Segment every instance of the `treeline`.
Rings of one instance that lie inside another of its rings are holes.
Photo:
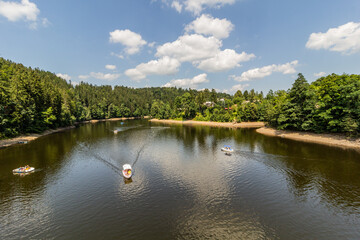
[[[203,104],[207,98],[203,96],[205,92],[199,92],[195,97],[187,93],[180,97],[176,97],[173,108],[169,105],[160,101],[154,102],[151,111],[151,115],[158,118],[191,119],[203,121],[233,122],[254,121],[266,121],[270,126],[280,129],[285,129],[303,131],[310,131],[320,133],[328,132],[339,133],[346,133],[350,135],[358,135],[360,132],[360,75],[339,75],[333,74],[326,77],[322,77],[310,84],[306,80],[300,72],[291,89],[287,91],[281,90],[274,92],[271,89],[264,98],[262,91],[259,93],[253,90],[241,92],[239,89],[231,98],[216,99],[212,98],[210,107]]]
[[[157,101],[165,102],[172,107],[176,97],[181,96],[186,93],[193,95],[197,94],[196,90],[176,88],[161,88],[157,87],[136,89],[122,86],[110,87],[112,86],[96,86],[82,82],[74,87],[70,83],[50,72],[29,68],[11,61],[0,58],[0,138],[13,137],[20,134],[31,133],[38,133],[48,129],[73,125],[76,122],[94,119],[101,119],[119,117],[142,117],[150,114],[153,103]],[[216,93],[214,98],[225,97],[230,97],[230,95],[222,93]]]
[[[137,89],[121,86],[96,86],[82,82],[74,87],[69,83],[52,73],[37,69],[31,69],[4,59],[0,57],[0,138],[11,137],[26,133],[41,132],[47,129],[73,125],[76,122],[93,119],[99,119],[119,117],[140,117],[150,115],[155,118],[166,119],[192,119],[202,121],[235,122],[252,121],[264,121],[279,129],[286,129],[319,132],[336,132],[356,135],[360,133],[360,75],[338,75],[334,74],[321,78],[310,84],[306,80],[303,75],[299,74],[290,90],[269,91],[265,97],[263,93],[254,90],[238,91],[232,96],[225,93],[217,93],[214,89],[198,91],[192,89],[170,88],[143,88]]]

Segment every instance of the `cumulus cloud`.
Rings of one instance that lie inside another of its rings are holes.
[[[79,75],[78,78],[82,80],[85,80],[92,77],[93,78],[101,80],[113,81],[113,80],[117,79],[122,75],[120,74],[111,74],[107,73],[107,74],[99,72],[92,72],[88,75]]]
[[[317,77],[321,77],[326,75],[326,72],[320,72],[318,73],[314,73],[314,76]]]
[[[199,69],[210,72],[214,72],[225,71],[240,66],[240,62],[248,61],[256,56],[253,54],[248,54],[244,52],[240,54],[231,49],[226,49],[222,51],[219,49],[222,45],[222,41],[217,38],[212,36],[208,37],[198,34],[187,35],[180,36],[177,40],[163,44],[157,48],[156,57],[162,57],[167,56],[176,59],[181,62],[190,62]]]
[[[131,55],[136,53],[139,52],[141,47],[147,43],[146,41],[142,39],[141,35],[133,32],[127,29],[123,30],[116,30],[112,32],[110,32],[110,37],[109,41],[112,43],[119,43],[125,46],[125,50],[127,54]]]
[[[149,63],[144,63],[140,64],[133,69],[129,69],[125,71],[125,74],[133,80],[139,81],[140,80],[146,78],[147,75],[169,75],[173,74],[177,72],[180,65],[180,62],[176,59],[171,58],[167,56],[165,56],[158,60],[154,60],[147,62]]]
[[[260,79],[270,75],[274,72],[279,72],[285,74],[291,74],[296,73],[295,67],[299,64],[297,60],[291,62],[280,65],[275,65],[275,64],[262,67],[263,68],[254,68],[242,73],[240,76],[233,76],[235,75],[229,76],[232,78],[237,81],[241,82],[246,81],[250,81],[256,79]]]
[[[82,80],[85,80],[89,78],[91,76],[87,75],[79,75],[78,78]]]
[[[165,87],[173,87],[192,88],[197,88],[199,84],[209,82],[209,80],[207,78],[207,74],[203,73],[204,74],[200,74],[190,79],[189,78],[183,79],[178,79],[172,80],[164,85],[162,86]]]
[[[115,70],[116,68],[116,66],[114,65],[106,65],[105,68],[111,70]]]
[[[336,28],[331,28],[325,33],[312,33],[309,38],[307,44],[306,42],[306,47],[310,49],[316,49],[314,50],[324,49],[337,52],[340,52],[344,54],[352,54],[360,51],[360,23],[349,22]]]
[[[70,76],[67,74],[58,73],[55,75],[67,81],[71,80],[71,76]]]
[[[230,5],[236,2],[236,0],[152,0],[152,2],[160,1],[164,4],[173,8],[178,12],[181,13],[183,8],[184,9],[192,13],[195,15],[199,15],[204,9],[209,8],[220,8],[227,4]]]
[[[113,52],[111,52],[111,56],[115,56],[121,59],[124,59],[124,56],[122,54],[118,54]]]
[[[152,43],[148,43],[148,45],[151,49],[152,48],[154,47],[156,43],[154,42],[150,42]]]
[[[1,15],[7,18],[8,20],[13,22],[21,20],[31,21],[35,22],[40,12],[35,3],[33,3],[28,0],[21,0],[21,2],[14,2],[0,1],[0,15]]]
[[[171,7],[175,9],[178,13],[181,13],[182,9],[183,6],[177,1],[173,1],[171,5]]]
[[[112,81],[119,78],[122,75],[120,74],[113,74],[107,73],[107,74],[99,72],[91,72],[89,76],[97,79],[102,80]]]
[[[206,59],[200,62],[197,67],[198,68],[205,71],[212,72],[216,72],[225,71],[231,69],[235,67],[239,67],[241,65],[238,63],[248,61],[255,57],[255,55],[253,54],[248,54],[244,52],[240,54],[236,53],[234,50],[230,49],[225,49],[225,50],[218,53],[213,57],[211,58]]]
[[[197,61],[213,57],[219,52],[219,49],[222,45],[221,41],[214,37],[205,37],[201,35],[195,34],[190,35],[184,35],[179,37],[176,41],[164,44],[158,47],[156,55],[157,57],[168,56],[177,59],[181,62],[190,61]]]
[[[188,32],[193,31],[196,33],[206,35],[210,35],[215,37],[219,39],[227,38],[232,30],[233,30],[234,26],[231,22],[226,19],[220,19],[211,17],[213,16],[203,14],[195,20],[185,27],[185,31]]]
[[[198,15],[206,8],[219,8],[227,4],[231,4],[235,3],[235,0],[185,0],[184,2],[185,10],[189,11],[196,15]]]
[[[243,91],[244,90],[248,87],[249,87],[249,84],[239,84],[232,86],[232,88],[227,92],[232,94],[238,91],[239,90]]]

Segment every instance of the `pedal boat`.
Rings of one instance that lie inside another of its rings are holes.
[[[124,164],[123,167],[122,173],[124,178],[129,179],[132,177],[132,169],[130,164]]]
[[[232,153],[234,150],[230,147],[232,146],[225,145],[222,149],[221,147],[221,151],[225,152],[226,153]]]
[[[26,166],[24,167],[20,167],[13,170],[13,173],[29,173],[34,171],[36,169],[33,167]]]

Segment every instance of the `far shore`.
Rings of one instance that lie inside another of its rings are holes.
[[[272,128],[266,127],[264,122],[250,122],[232,123],[214,122],[198,121],[188,120],[184,121],[178,120],[166,120],[152,119],[149,121],[153,122],[169,124],[179,124],[191,126],[195,126],[198,125],[215,127],[238,128],[256,128],[256,132],[264,135],[289,139],[299,141],[340,147],[347,148],[360,149],[360,138],[349,138],[342,134],[329,134],[331,133],[321,134],[313,133],[296,131],[282,130],[277,130]]]
[[[193,126],[198,125],[214,127],[218,127],[235,128],[260,128],[265,126],[265,122],[243,122],[239,123],[221,122],[200,121],[187,120],[183,121],[179,120],[170,120],[160,119],[162,120],[156,119],[151,119],[150,121],[152,122],[170,124],[179,124]]]
[[[5,148],[13,145],[20,144],[24,144],[34,140],[40,137],[48,135],[55,133],[64,131],[75,128],[75,126],[68,126],[69,127],[65,127],[54,129],[50,129],[45,131],[41,133],[36,134],[36,133],[24,135],[13,138],[8,139],[0,140],[0,148]],[[116,121],[132,119],[137,119],[133,117],[130,118],[114,118],[106,119],[92,120],[79,122],[75,122],[75,125],[90,123],[95,123],[109,121]],[[143,117],[146,118],[150,118],[147,116]]]
[[[305,132],[296,131],[282,130],[278,130],[271,128],[267,127],[263,127],[255,130],[257,132],[264,135],[289,139],[298,141],[314,143],[333,146],[348,148],[360,149],[360,138],[349,138],[344,135],[340,134],[331,134],[327,133],[325,134],[321,134]]]
[[[9,139],[0,140],[0,148],[5,148],[13,145],[20,144],[24,144],[34,140],[40,137],[48,135],[55,133],[60,132],[74,128],[76,127],[74,126],[67,126],[69,127],[65,127],[54,129],[50,129],[38,134],[32,134],[24,135]]]

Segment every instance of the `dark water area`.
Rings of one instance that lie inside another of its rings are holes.
[[[27,144],[0,149],[0,239],[216,239],[360,239],[360,153],[352,150],[298,142],[285,139],[263,136],[250,129],[234,129],[204,127],[170,126],[152,123],[145,120],[130,120],[83,125],[75,129],[43,137]],[[134,174],[130,181],[125,181],[119,171],[125,163],[133,164]],[[36,168],[35,172],[24,176],[14,175],[11,170],[27,164]],[[230,157],[219,150],[225,145],[231,145],[235,151]]]

